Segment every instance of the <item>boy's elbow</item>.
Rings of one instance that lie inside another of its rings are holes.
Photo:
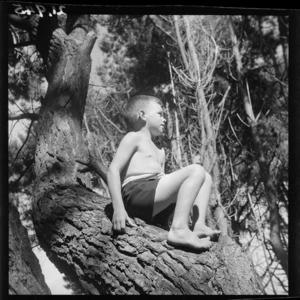
[[[115,175],[115,174],[119,174],[119,172],[117,168],[112,165],[110,165],[107,172],[107,176],[109,177]]]

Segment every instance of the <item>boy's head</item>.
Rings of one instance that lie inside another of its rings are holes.
[[[127,124],[129,128],[134,128],[138,121],[140,117],[140,112],[145,110],[149,103],[154,102],[162,106],[163,106],[163,104],[161,100],[153,96],[143,95],[137,95],[132,97],[128,100],[128,101],[125,107],[125,111],[124,114]]]

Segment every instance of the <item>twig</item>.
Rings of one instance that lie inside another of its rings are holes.
[[[18,120],[15,122],[14,123],[9,133],[9,140],[11,136],[14,128],[18,123],[20,121]]]
[[[220,104],[218,105],[222,105],[220,113],[219,120],[216,131],[215,136],[217,136],[219,131],[221,120],[221,119],[223,112],[225,101],[229,92],[231,88],[231,86],[228,86],[227,90],[226,90],[225,94],[224,94]]]
[[[235,132],[231,123],[230,117],[228,117],[229,123],[233,133],[237,140],[240,146],[242,146],[242,145],[237,136]]]
[[[166,35],[172,39],[174,41],[175,41],[174,37],[168,32],[159,25],[156,20],[153,19],[158,18],[157,16],[151,15],[150,14],[150,20],[153,22],[154,26],[155,26],[159,29]]]
[[[105,119],[107,121],[116,129],[119,133],[124,134],[125,132],[118,128],[111,120],[107,118],[103,112],[97,107],[97,108],[100,113]]]
[[[194,81],[187,75],[182,71],[179,68],[179,71],[176,67],[172,66],[172,68],[176,73],[181,81],[185,83],[183,84],[190,88],[193,88],[195,85],[195,81]]]
[[[20,111],[24,114],[26,113],[16,102],[15,100],[11,99],[9,100],[11,101],[18,107]]]
[[[242,120],[238,113],[237,114],[237,115],[240,120],[245,126],[250,127],[249,125]]]

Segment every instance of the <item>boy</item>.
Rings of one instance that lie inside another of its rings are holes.
[[[164,149],[159,149],[153,142],[151,138],[162,135],[165,123],[161,101],[157,98],[152,96],[139,95],[131,98],[126,106],[126,117],[130,130],[123,138],[109,167],[108,174],[108,185],[114,210],[112,222],[114,231],[124,231],[126,222],[133,227],[135,222],[127,215],[138,217],[148,222],[155,216],[172,204],[176,202],[172,224],[167,237],[168,243],[177,246],[185,246],[197,249],[209,249],[212,245],[210,238],[218,237],[220,231],[211,229],[205,225],[205,220],[211,187],[211,176],[199,165],[190,165],[170,174],[164,174],[165,154]],[[198,210],[198,214],[194,214],[193,221],[194,227],[192,232],[188,225],[189,214],[193,206]]]

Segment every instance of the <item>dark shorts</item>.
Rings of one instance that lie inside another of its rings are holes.
[[[130,217],[137,217],[143,220],[149,224],[152,220],[153,208],[156,189],[160,178],[157,178],[157,174],[153,176],[139,179],[131,181],[125,185],[122,189],[122,196],[124,203],[125,208],[127,212]]]

